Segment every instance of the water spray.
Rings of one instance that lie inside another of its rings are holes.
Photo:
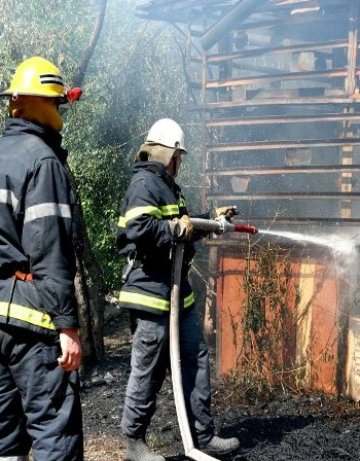
[[[355,249],[357,244],[354,240],[348,239],[342,239],[335,235],[319,236],[315,236],[296,232],[284,231],[258,230],[259,234],[281,237],[303,243],[305,242],[308,243],[329,248],[339,253],[346,254],[352,254]]]

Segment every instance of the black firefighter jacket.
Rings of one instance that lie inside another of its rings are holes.
[[[44,334],[51,334],[61,328],[78,327],[78,323],[74,292],[75,261],[72,240],[72,215],[73,197],[67,175],[63,165],[66,158],[66,151],[61,148],[61,134],[21,119],[9,118],[0,141],[0,324],[14,325]],[[15,280],[12,276],[17,271],[33,274],[33,281]]]
[[[123,200],[117,233],[117,246],[121,255],[126,255],[133,258],[136,253],[136,262],[120,292],[120,306],[124,308],[141,310],[161,315],[167,314],[170,309],[171,271],[171,258],[173,239],[168,220],[187,214],[185,201],[180,188],[172,179],[162,164],[155,162],[139,162],[134,165],[133,177]],[[190,308],[194,305],[194,296],[189,283],[186,277],[187,269],[194,255],[194,248],[192,243],[186,243],[185,248],[183,277],[180,289],[180,307],[185,309]]]

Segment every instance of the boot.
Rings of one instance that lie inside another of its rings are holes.
[[[240,444],[239,440],[235,437],[229,438],[222,438],[218,436],[213,436],[209,442],[203,447],[200,446],[200,450],[207,454],[212,455],[210,454],[217,455],[228,453],[239,448]]]
[[[165,458],[152,452],[146,443],[142,438],[127,438],[127,447],[126,452],[125,459],[129,461],[165,461]]]

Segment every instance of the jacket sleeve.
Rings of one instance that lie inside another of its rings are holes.
[[[166,214],[160,205],[159,200],[149,189],[143,179],[139,179],[132,184],[128,192],[126,209],[124,219],[127,239],[135,243],[138,248],[146,248],[150,251],[157,248],[162,249],[170,248],[172,241],[172,236],[168,220],[166,218]]]
[[[73,197],[65,169],[56,158],[47,158],[40,161],[35,167],[29,180],[24,197],[24,217],[22,243],[30,264],[30,269],[42,300],[43,308],[52,318],[57,329],[78,327],[78,321],[76,303],[74,293],[74,278],[76,269],[74,252],[72,242],[72,213]]]

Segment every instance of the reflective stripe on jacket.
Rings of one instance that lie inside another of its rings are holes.
[[[73,237],[72,209],[74,200],[69,181],[63,164],[66,158],[66,151],[61,148],[61,134],[21,119],[8,118],[3,136],[0,139],[0,323],[7,323],[44,333],[51,333],[58,328],[78,328],[77,310],[74,293],[75,258],[72,241]],[[15,281],[11,278],[17,270],[33,274],[33,281]]]
[[[173,239],[168,220],[187,214],[186,204],[180,188],[171,178],[162,164],[154,162],[137,162],[134,167],[134,174],[124,198],[118,223],[117,238],[117,246],[121,255],[136,254],[137,260],[141,262],[131,271],[120,292],[120,305],[125,308],[142,310],[162,315],[170,311],[171,271],[171,256]],[[182,308],[191,308],[194,304],[194,296],[186,276],[187,266],[194,255],[194,248],[192,244],[186,244],[184,262],[184,275],[180,290],[181,304]]]
[[[7,302],[0,302],[0,316],[12,319],[12,324],[17,324],[22,327],[24,323],[34,326],[37,331],[39,331],[38,328],[50,330],[52,331],[55,330],[55,326],[50,317],[47,313],[41,312],[36,309],[29,308],[29,307]]]

